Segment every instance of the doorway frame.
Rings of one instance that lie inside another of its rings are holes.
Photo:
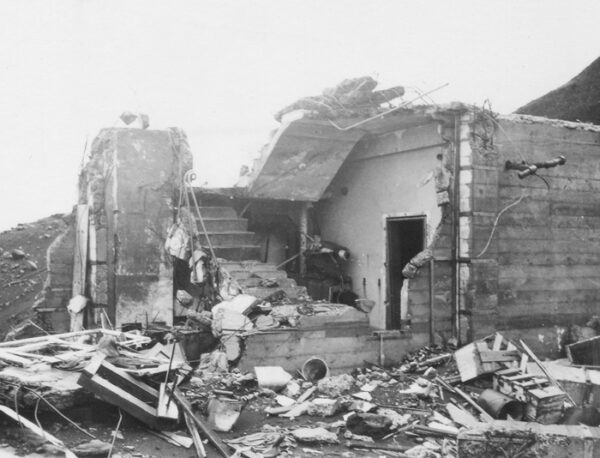
[[[382,214],[382,225],[384,234],[383,241],[383,274],[385,297],[380,312],[380,326],[382,330],[393,332],[399,330],[389,327],[387,319],[391,296],[391,288],[390,271],[388,267],[389,263],[389,252],[390,254],[388,227],[388,222],[402,220],[413,220],[418,219],[423,220],[423,247],[421,251],[427,248],[429,242],[428,235],[429,237],[428,223],[430,216],[429,212],[397,212],[399,213]],[[403,306],[406,307],[406,304],[400,303],[401,311]],[[401,323],[401,328],[403,327]]]

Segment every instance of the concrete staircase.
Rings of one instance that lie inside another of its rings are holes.
[[[261,262],[261,248],[255,241],[255,233],[248,231],[248,219],[239,218],[234,209],[226,206],[202,206],[200,211],[216,256],[227,261],[221,264],[241,286],[246,294],[250,294],[259,298],[263,298],[278,290],[283,290],[289,298],[296,299],[307,295],[306,288],[297,285],[293,279],[287,277],[287,273],[283,270],[278,270],[274,264]],[[271,287],[260,286],[264,280],[274,280],[278,285]],[[206,235],[202,234],[200,240],[203,245],[207,245]],[[201,226],[198,221],[198,227],[202,233]]]

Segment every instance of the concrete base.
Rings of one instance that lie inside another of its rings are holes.
[[[301,369],[305,361],[313,356],[321,357],[328,365],[332,374],[346,372],[364,365],[365,361],[380,364],[380,347],[383,351],[385,364],[401,361],[403,355],[426,344],[429,336],[422,334],[399,333],[392,336],[382,337],[381,341],[375,330],[369,326],[368,319],[364,313],[352,311],[345,316],[325,317],[304,317],[299,327],[270,331],[266,333],[253,335],[246,338],[244,352],[238,366],[243,371],[250,371],[256,366],[280,366],[292,373]]]

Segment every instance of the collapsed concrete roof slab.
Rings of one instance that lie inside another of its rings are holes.
[[[423,107],[406,109],[385,115],[384,113],[373,118],[344,118],[333,121],[328,119],[306,117],[283,123],[271,141],[262,159],[260,168],[255,172],[254,179],[249,189],[249,196],[254,198],[304,201],[315,202],[319,200],[354,147],[366,134],[378,135],[431,123],[436,117],[450,111],[446,108],[421,106]]]

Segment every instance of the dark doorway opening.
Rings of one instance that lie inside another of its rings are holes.
[[[387,299],[388,303],[386,321],[386,329],[401,329],[402,308],[407,306],[401,303],[401,290],[405,278],[402,274],[403,267],[417,254],[425,248],[425,216],[417,216],[415,217],[408,217],[388,218],[386,226],[387,236]]]

